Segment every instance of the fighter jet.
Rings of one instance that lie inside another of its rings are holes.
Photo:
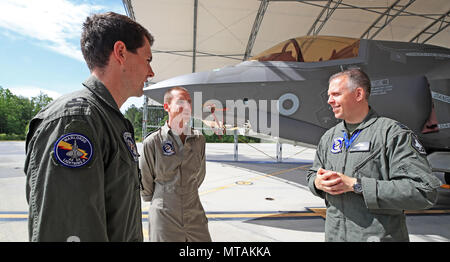
[[[369,103],[380,115],[392,118],[402,123],[415,132],[424,146],[434,171],[445,172],[447,183],[450,184],[450,49],[431,45],[406,42],[384,41],[328,36],[307,36],[287,40],[237,65],[179,76],[156,83],[144,89],[144,95],[163,104],[163,94],[169,87],[182,86],[190,91],[193,101],[194,116],[205,119],[212,114],[212,122],[220,126],[237,127],[249,127],[257,133],[261,133],[287,141],[315,146],[326,130],[338,123],[327,102],[328,79],[334,73],[353,67],[360,68],[370,76],[372,88]],[[244,113],[237,113],[239,105],[249,109]],[[252,117],[252,110],[256,108],[257,115]],[[278,130],[268,128],[277,124]]]
[[[71,150],[66,153],[67,156],[70,157],[71,161],[77,161],[82,155],[83,157],[83,153],[78,150],[78,146],[76,141],[75,139],[74,145],[73,145]]]

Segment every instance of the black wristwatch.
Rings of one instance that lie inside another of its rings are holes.
[[[357,178],[357,180],[353,186],[353,188],[354,192],[358,194],[362,194],[363,192],[362,184],[361,183],[361,179],[359,178]]]

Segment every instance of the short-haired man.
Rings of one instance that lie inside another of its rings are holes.
[[[89,16],[84,23],[81,41],[81,50],[92,75],[84,82],[82,90],[66,95],[56,100],[36,115],[31,121],[26,142],[26,160],[24,170],[27,176],[26,195],[29,206],[29,241],[143,241],[141,204],[139,190],[141,184],[138,163],[138,158],[132,125],[122,114],[119,109],[130,96],[142,96],[144,83],[148,77],[155,76],[149,63],[152,59],[151,47],[153,38],[147,30],[126,16],[110,12]]]
[[[168,113],[168,121],[158,130],[147,136],[143,143],[143,148],[140,160],[140,166],[142,173],[144,189],[142,195],[144,201],[150,201],[149,218],[149,241],[154,242],[210,242],[211,238],[208,229],[208,221],[199,198],[198,189],[204,180],[206,171],[205,162],[205,137],[197,130],[192,130],[189,124],[191,117],[191,97],[186,89],[179,87],[168,89],[164,96],[164,108]]]
[[[370,81],[366,74],[358,69],[351,69],[336,74],[330,77],[328,93],[329,97],[328,101],[336,118],[344,120],[324,134],[318,145],[313,165],[307,175],[310,190],[316,195],[325,199],[327,207],[325,226],[325,241],[409,241],[404,212],[409,209],[427,209],[435,203],[437,196],[437,188],[442,184],[432,173],[426,158],[426,153],[415,134],[402,124],[391,119],[378,116],[376,112],[369,107]]]

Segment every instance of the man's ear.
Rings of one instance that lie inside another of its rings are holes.
[[[167,103],[164,103],[163,106],[164,110],[168,112],[169,106]]]
[[[124,43],[121,41],[116,41],[113,47],[113,53],[112,51],[113,57],[120,65],[123,65],[124,62],[126,57],[127,49],[125,43]]]
[[[365,99],[366,94],[364,89],[360,87],[356,88],[356,97],[357,101],[363,101],[361,100]]]

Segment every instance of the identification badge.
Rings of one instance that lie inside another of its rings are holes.
[[[139,160],[139,156],[136,145],[131,133],[129,132],[124,132],[123,134],[123,138],[127,147],[133,158],[135,162],[138,162]]]
[[[163,154],[167,156],[170,156],[175,154],[176,152],[175,153],[175,148],[172,142],[173,141],[164,141],[162,146]]]
[[[370,142],[358,142],[350,147],[349,152],[369,152],[370,150]]]
[[[59,138],[54,145],[54,154],[57,161],[62,165],[66,167],[73,168],[78,168],[83,166],[87,164],[92,159],[93,153],[93,147],[91,141],[85,136],[81,134],[77,133],[68,133]]]
[[[342,152],[342,149],[344,141],[343,137],[338,137],[333,140],[333,143],[331,147],[331,153],[335,154],[338,153]]]

